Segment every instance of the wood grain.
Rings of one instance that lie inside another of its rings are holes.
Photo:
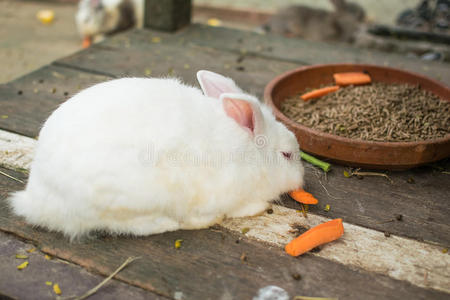
[[[34,248],[34,245],[26,243],[17,239],[11,235],[0,232],[0,265],[2,269],[0,273],[0,299],[4,299],[6,295],[14,299],[51,299],[56,296],[53,291],[52,286],[46,285],[46,282],[57,283],[61,289],[63,297],[72,296],[80,296],[95,286],[102,281],[104,277],[87,272],[82,268],[78,266],[56,258],[46,259],[44,253],[37,251],[30,253],[25,251]],[[168,299],[140,288],[128,285],[122,282],[113,279],[92,296],[88,299],[137,299],[141,300],[148,299]],[[20,272],[16,267],[26,260],[14,258],[16,254],[25,254],[28,258],[29,266]]]
[[[422,74],[438,80],[450,86],[450,69],[447,65],[440,62],[422,61],[416,58],[409,58],[403,55],[353,47],[338,43],[334,44],[302,40],[293,38],[291,39],[271,34],[259,34],[251,32],[221,27],[210,27],[198,24],[195,24],[187,28],[183,34],[186,39],[195,44],[233,52],[245,50],[248,54],[266,58],[310,65],[316,64],[335,63],[360,63],[381,65],[399,68]]]
[[[178,231],[138,238],[127,236],[110,237],[100,235],[96,238],[77,243],[70,243],[59,234],[29,226],[21,219],[11,215],[5,204],[5,195],[23,186],[6,178],[0,177],[0,231],[11,232],[34,243],[44,252],[78,264],[90,271],[106,275],[112,272],[122,260],[130,256],[141,256],[141,260],[131,265],[118,274],[116,278],[122,281],[148,290],[162,296],[171,297],[182,294],[184,299],[252,299],[260,288],[269,285],[276,285],[285,289],[291,296],[298,295],[337,297],[344,299],[378,299],[387,297],[401,299],[417,299],[421,298],[434,299],[445,298],[447,294],[433,290],[416,287],[406,282],[392,279],[386,276],[355,269],[330,261],[307,254],[299,258],[293,258],[286,255],[282,249],[255,242],[239,234],[229,232],[219,227],[210,229],[189,231]],[[173,242],[178,239],[183,239],[182,247],[176,250]],[[293,278],[298,274],[302,277],[299,281]],[[247,260],[240,259],[245,252]],[[20,173],[13,174],[24,179]]]
[[[325,177],[323,173],[305,162],[306,170],[305,178],[306,184],[305,189],[319,199],[319,205],[310,205],[310,212],[332,218],[343,218],[346,222],[422,241],[426,241],[446,247],[450,247],[450,208],[448,204],[450,197],[450,176],[430,166],[421,167],[406,171],[389,173],[393,183],[382,177],[347,178],[343,174],[344,170],[350,170],[344,166],[332,165],[332,171]],[[284,197],[283,205],[300,210],[300,205],[288,197]],[[444,170],[450,170],[450,160],[435,164]],[[327,213],[324,209],[328,203],[331,209]],[[401,222],[395,219],[396,215],[402,215]]]
[[[223,51],[193,44],[181,34],[170,35],[159,32],[145,31],[146,35],[142,36],[132,32],[128,35],[120,35],[99,45],[95,45],[85,52],[80,52],[57,61],[56,65],[82,70],[88,72],[101,72],[118,77],[136,76],[140,77],[153,76],[151,77],[172,76],[181,78],[185,82],[198,87],[196,75],[198,70],[206,69],[223,74],[234,79],[239,86],[248,92],[261,98],[266,84],[275,76],[286,71],[300,66],[300,64],[267,59],[251,56],[247,57],[243,54]],[[157,43],[153,42],[156,37]]]
[[[174,34],[169,34],[161,32],[148,30],[135,30],[112,38],[99,45],[110,49],[115,47],[124,48],[145,48],[152,47],[151,37],[157,36],[167,41],[177,41],[179,52],[184,52],[184,45],[195,45],[207,48],[212,48],[222,52],[228,52],[244,58],[255,57],[263,58],[267,61],[290,62],[298,65],[308,65],[332,63],[363,63],[394,67],[425,75],[449,85],[450,81],[450,70],[446,65],[438,62],[423,61],[419,59],[406,57],[402,55],[353,47],[342,44],[331,44],[284,37],[271,34],[260,34],[253,32],[221,27],[212,27],[199,24],[193,24],[185,29]]]

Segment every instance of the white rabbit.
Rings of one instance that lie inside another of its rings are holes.
[[[84,90],[64,103],[51,115],[42,128],[26,189],[12,195],[9,203],[16,214],[24,217],[28,223],[63,232],[72,239],[80,237],[94,230],[103,230],[110,233],[127,233],[137,235],[145,235],[177,230],[205,228],[227,217],[251,216],[262,212],[281,194],[302,186],[304,171],[299,158],[299,146],[293,133],[275,119],[270,110],[253,96],[246,94],[230,79],[208,71],[198,71],[197,76],[203,91],[180,83],[177,79],[125,78],[101,83]]]
[[[98,41],[102,40],[104,36],[135,27],[142,28],[143,26],[144,10],[144,0],[80,0],[75,19],[78,30],[83,39],[83,45],[86,47],[90,45],[92,41]]]

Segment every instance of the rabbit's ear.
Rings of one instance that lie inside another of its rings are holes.
[[[228,78],[216,73],[210,71],[202,70],[197,72],[197,78],[203,91],[206,96],[214,98],[219,99],[221,94],[226,93],[242,93],[242,90],[236,85],[232,79]]]
[[[262,134],[263,120],[261,111],[258,105],[254,104],[249,101],[241,99],[237,93],[236,95],[230,94],[224,94],[221,98],[223,104],[223,108],[225,112],[228,116],[236,121],[240,126],[249,131],[253,134]]]

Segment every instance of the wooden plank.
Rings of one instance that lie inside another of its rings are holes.
[[[55,66],[47,66],[9,83],[0,85],[0,110],[2,117],[0,120],[0,128],[9,131],[32,137],[36,137],[43,123],[54,109],[66,99],[80,90],[95,83],[109,79],[108,77]]]
[[[252,32],[220,27],[210,27],[198,24],[194,24],[182,32],[183,36],[192,43],[217,49],[232,51],[244,51],[250,54],[271,59],[275,59],[311,65],[316,64],[352,62],[350,63],[364,63],[388,66],[407,70],[425,75],[450,85],[450,68],[445,64],[440,62],[424,61],[414,58],[409,58],[404,55],[384,52],[353,47],[342,44],[332,44],[296,39],[292,39],[270,34],[260,34]],[[145,35],[145,31],[140,33]]]
[[[174,31],[189,25],[191,18],[191,0],[167,0],[163,1],[157,0],[145,0],[145,14],[144,21],[145,27],[165,31]]]
[[[80,296],[95,286],[102,281],[104,277],[87,272],[82,268],[66,261],[62,261],[56,258],[46,259],[45,254],[37,250],[31,253],[25,251],[34,248],[33,244],[26,243],[17,239],[12,235],[7,234],[0,232],[0,264],[2,272],[0,272],[0,300],[7,296],[16,299],[51,299],[56,296],[53,291],[52,286],[46,285],[47,281],[58,284],[62,291],[61,296],[65,297],[70,296]],[[166,298],[137,287],[135,287],[113,279],[88,299],[166,299]],[[22,271],[17,270],[17,266],[27,260],[29,263],[28,267]],[[29,259],[16,259],[15,254],[25,254]]]
[[[365,177],[361,180],[355,177],[347,178],[343,175],[345,167],[336,165],[332,165],[332,170],[325,178],[322,172],[305,163],[306,169],[305,180],[306,184],[305,189],[315,195],[319,202],[318,206],[310,205],[310,212],[331,218],[342,218],[347,222],[393,234],[434,243],[446,247],[450,247],[450,208],[448,204],[450,192],[450,176],[430,166],[423,167],[401,172],[393,172],[389,175],[394,183],[390,183],[385,177]],[[282,203],[286,206],[300,210],[299,204],[287,197]],[[440,167],[450,171],[450,160],[440,162]],[[402,215],[401,222],[395,219],[395,215]],[[324,209],[328,203],[331,209],[327,213]]]
[[[269,60],[258,57],[245,57],[240,54],[227,52],[191,44],[181,35],[168,35],[157,32],[145,31],[149,34],[142,36],[134,34],[125,34],[99,45],[95,45],[86,52],[81,52],[57,61],[56,64],[70,68],[74,67],[89,72],[96,72],[100,71],[120,77],[127,76],[176,76],[182,78],[187,83],[198,86],[196,78],[196,71],[206,69],[220,73],[230,77],[237,81],[241,87],[249,92],[261,97],[265,86],[273,77],[280,73],[299,66],[300,64]]]
[[[130,256],[139,256],[143,258],[138,263],[132,264],[116,276],[119,280],[154,292],[167,297],[182,297],[182,299],[250,299],[257,294],[258,290],[268,285],[276,285],[286,290],[291,296],[298,295],[337,297],[344,299],[377,299],[384,298],[413,299],[418,298],[437,299],[445,297],[449,294],[430,289],[419,288],[406,282],[392,279],[386,276],[355,269],[308,254],[298,258],[289,257],[282,249],[255,242],[240,234],[232,233],[218,227],[203,230],[179,231],[137,238],[126,236],[113,237],[109,236],[101,236],[78,243],[71,244],[59,234],[26,225],[21,219],[11,216],[7,209],[1,209],[0,214],[0,230],[11,232],[34,243],[44,252],[80,265],[91,271],[106,275],[113,271],[119,262]],[[5,194],[21,187],[15,183],[0,177],[0,193],[2,197],[0,204],[4,208]],[[173,248],[175,239],[183,239],[182,247],[178,249]],[[244,252],[247,260],[241,259]],[[300,280],[295,279],[297,274],[301,276]]]
[[[395,279],[407,281],[414,285],[426,288],[431,288],[445,292],[450,294],[450,267],[450,256],[445,252],[443,247],[397,236],[392,234],[388,236],[381,232],[350,224],[344,221],[344,234],[337,241],[321,246],[310,254],[343,264],[347,266],[385,275]],[[283,248],[293,239],[302,232],[317,225],[330,221],[328,218],[309,213],[306,219],[301,212],[278,205],[273,205],[271,214],[267,213],[252,217],[227,219],[220,225],[232,231],[241,232],[247,227],[246,236]]]
[[[382,24],[376,24],[368,27],[368,33],[385,37],[394,37],[401,40],[423,40],[441,44],[446,45],[450,44],[450,35],[445,33],[422,31],[403,27],[395,26],[390,26]]]
[[[32,161],[36,140],[34,139],[16,134],[2,130],[0,130],[0,165],[10,168],[15,169],[29,169]]]
[[[81,67],[87,71],[106,72],[121,76],[133,75],[142,76],[146,74],[145,69],[154,70],[148,65],[158,60],[160,67],[159,73],[152,71],[151,75],[169,74],[174,72],[178,75],[189,73],[182,70],[185,64],[190,65],[192,70],[210,68],[234,75],[230,70],[234,70],[243,66],[246,72],[252,62],[260,65],[256,73],[243,72],[234,76],[244,75],[251,76],[265,72],[265,78],[263,82],[250,81],[258,86],[249,85],[250,89],[257,90],[256,94],[261,95],[265,86],[274,76],[286,71],[288,67],[292,69],[304,65],[347,62],[376,64],[400,68],[425,75],[450,85],[450,69],[444,64],[437,62],[427,62],[399,55],[361,49],[340,45],[334,45],[297,39],[290,39],[273,35],[263,35],[251,32],[224,28],[210,27],[197,24],[193,24],[184,30],[175,34],[169,34],[148,30],[135,30],[112,38],[86,52],[81,52],[57,62],[74,67]],[[97,60],[99,56],[103,57],[108,53],[112,54],[114,48],[121,49],[124,55],[116,61],[104,59],[107,63],[102,63]],[[209,48],[209,52],[215,53],[215,60],[206,59],[202,54]],[[272,68],[287,62],[292,62],[278,69],[278,73],[273,74]],[[191,53],[198,55],[198,59],[190,59]],[[136,57],[128,55],[139,53],[144,53]],[[268,71],[263,67],[268,64]],[[192,79],[192,76],[182,78]],[[154,55],[153,60],[149,53]],[[160,38],[161,42],[155,43]]]
[[[366,63],[394,67],[422,74],[440,81],[448,85],[450,84],[450,71],[446,64],[436,62],[422,61],[418,59],[405,57],[404,55],[387,53],[375,50],[361,49],[339,44],[330,44],[297,39],[292,39],[270,34],[260,34],[252,32],[220,27],[211,27],[198,24],[193,24],[184,30],[172,36],[181,40],[186,43],[217,49],[221,51],[229,51],[240,55],[244,53],[248,56],[257,56],[272,60],[288,61],[302,65],[349,62],[354,63]],[[148,36],[159,34],[151,31],[136,30],[126,35],[132,41],[137,41],[137,47],[144,47],[149,40]],[[111,46],[117,43],[115,38],[105,41],[105,45]]]

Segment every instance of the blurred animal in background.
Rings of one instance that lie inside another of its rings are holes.
[[[433,32],[449,33],[450,29],[450,0],[424,0],[419,3],[417,7],[413,9],[408,9],[400,13],[396,21],[397,25],[412,29]]]
[[[90,46],[92,42],[96,42],[102,40],[104,36],[109,35],[135,27],[143,27],[144,0],[80,0],[77,13],[75,17],[77,28],[83,40],[83,47],[85,48]]]
[[[348,2],[344,0],[330,0],[335,10],[330,12],[330,11],[308,7],[303,5],[293,5],[280,9],[271,19],[264,29],[269,32],[280,34],[290,37],[295,37],[318,41],[332,41],[353,42],[354,36],[364,22],[366,15],[364,9],[356,3]]]

